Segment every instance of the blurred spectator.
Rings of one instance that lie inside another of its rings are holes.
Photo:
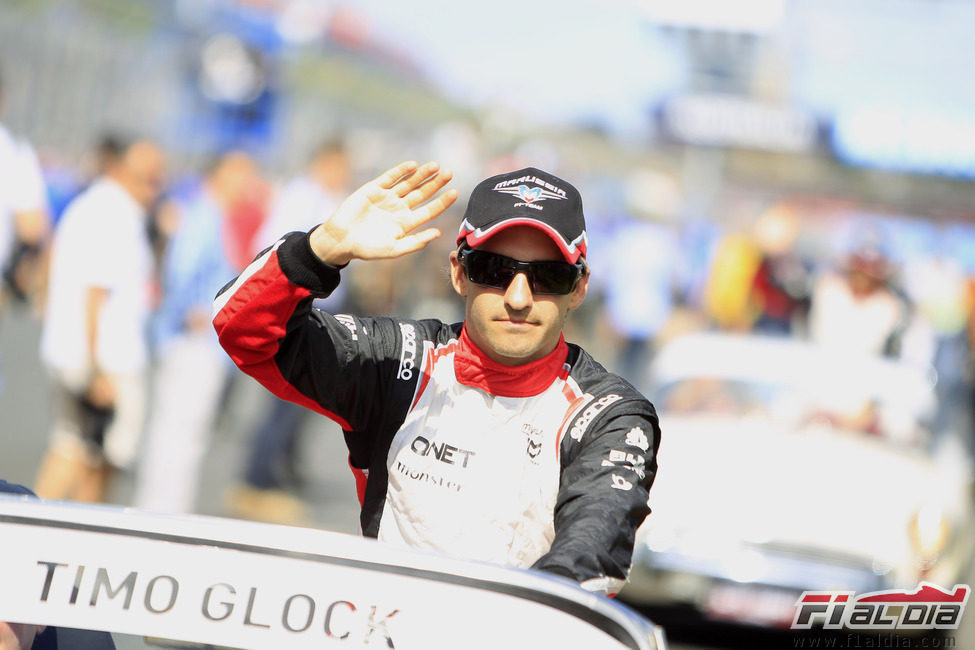
[[[288,182],[274,201],[272,209],[256,235],[257,249],[261,249],[272,244],[283,235],[294,230],[307,231],[321,223],[347,194],[352,178],[351,162],[344,143],[338,139],[330,139],[321,143],[312,153],[303,173]]]
[[[42,289],[51,221],[44,179],[37,156],[30,142],[14,135],[0,122],[0,269],[2,273],[2,290],[0,301],[9,296],[22,301],[38,297]],[[0,110],[3,102],[3,86],[0,78]]]
[[[56,152],[47,152],[44,167],[45,174],[48,184],[48,194],[53,216],[53,220],[55,227],[68,205],[93,182],[105,174],[108,169],[118,162],[129,139],[117,133],[109,131],[100,135],[91,151],[86,152],[81,164],[69,164]]]
[[[94,179],[103,175],[115,165],[116,165],[125,153],[126,143],[125,138],[115,133],[107,132],[102,134],[97,143],[94,152]]]
[[[605,306],[611,327],[620,339],[614,370],[632,382],[639,384],[648,365],[658,335],[670,319],[676,297],[680,292],[680,266],[678,240],[675,223],[680,197],[676,183],[667,175],[651,170],[640,170],[630,175],[626,182],[625,189],[628,216],[614,227],[603,250],[605,270]]]
[[[937,388],[939,408],[935,428],[939,431],[951,428],[968,428],[969,406],[965,397],[969,389],[966,385],[966,362],[970,355],[966,332],[966,328],[972,314],[972,298],[969,294],[968,278],[960,262],[939,251],[914,255],[905,262],[904,289],[917,308],[918,317],[930,326],[934,349],[931,354],[937,375]]]
[[[268,217],[271,192],[270,186],[259,174],[255,174],[245,189],[238,198],[228,209],[225,234],[227,238],[225,243],[228,259],[234,267],[245,268],[265,245],[260,239],[260,231]]]
[[[756,331],[768,334],[787,335],[796,334],[805,322],[810,302],[812,265],[800,257],[797,246],[801,225],[799,216],[795,209],[785,204],[776,204],[761,214],[750,227],[730,232],[719,241],[710,265],[703,301],[706,313],[715,324],[722,329],[737,331]]]
[[[708,274],[702,298],[702,308],[709,319],[720,329],[735,331],[750,331],[755,324],[760,312],[754,301],[752,291],[757,273],[762,261],[762,253],[755,241],[748,233],[735,231],[726,234],[718,241],[709,266]]]
[[[241,482],[227,491],[226,504],[231,513],[238,517],[284,523],[307,523],[307,509],[295,493],[300,484],[298,453],[301,432],[311,418],[312,411],[268,394],[269,404],[262,419],[254,430]],[[283,235],[292,231],[308,231],[326,219],[349,192],[352,174],[348,153],[340,140],[327,140],[314,151],[303,174],[293,179],[282,189],[255,240],[258,250],[270,245]],[[347,290],[341,286],[338,291],[317,304],[333,312],[342,312]],[[235,274],[224,277],[225,282]]]
[[[222,396],[233,366],[219,346],[210,321],[212,298],[223,285],[244,268],[235,258],[230,232],[234,231],[235,208],[248,197],[258,178],[256,162],[246,153],[232,152],[219,156],[207,170],[199,186],[188,198],[177,204],[179,224],[165,252],[162,273],[162,300],[156,318],[156,360],[146,437],[136,475],[134,505],[162,512],[187,513],[196,510],[200,467],[209,444]]]
[[[676,235],[670,227],[662,223],[639,219],[629,219],[618,226],[613,233],[605,262],[609,267],[606,272],[606,309],[612,328],[621,339],[615,371],[631,381],[637,381],[649,362],[657,335],[667,323],[674,305],[674,297],[679,291],[676,274],[678,267],[678,252]]]
[[[51,372],[56,402],[55,420],[49,445],[38,472],[36,490],[42,498],[64,498],[85,501],[104,501],[114,469],[131,469],[135,459],[145,414],[145,379],[149,356],[146,332],[154,286],[153,260],[146,228],[147,210],[162,192],[165,170],[164,153],[154,142],[138,139],[125,147],[122,157],[70,204],[55,231],[50,266],[50,281],[41,339],[41,359]]]
[[[799,215],[793,207],[781,204],[773,206],[759,217],[754,227],[754,236],[760,255],[759,262],[752,283],[750,301],[754,304],[757,315],[752,329],[765,333],[789,335],[801,328],[807,316],[809,306],[811,285],[811,265],[801,258],[797,250],[797,242],[801,226]]]
[[[828,270],[820,274],[814,284],[809,317],[809,335],[811,339],[824,345],[843,348],[852,352],[891,356],[899,356],[902,335],[910,318],[910,307],[905,299],[893,290],[889,282],[893,271],[890,259],[877,243],[859,242],[846,255],[839,270]]]

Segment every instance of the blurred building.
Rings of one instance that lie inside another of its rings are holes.
[[[293,175],[323,136],[341,135],[347,142],[356,181],[398,159],[434,156],[455,168],[462,196],[480,174],[514,163],[550,165],[585,189],[594,234],[610,230],[632,170],[649,169],[672,178],[683,190],[672,224],[680,241],[695,244],[684,256],[700,279],[720,236],[747,229],[771,205],[785,200],[801,215],[803,255],[825,262],[837,252],[837,224],[865,220],[879,222],[900,242],[919,232],[969,273],[975,272],[975,94],[968,63],[975,58],[975,4],[958,0],[744,0],[730,4],[717,0],[621,2],[607,8],[586,0],[570,3],[542,0],[526,8],[513,0],[446,10],[440,0],[412,7],[377,1],[245,0],[46,0],[0,4],[0,65],[8,82],[4,122],[35,142],[57,190],[66,194],[63,169],[80,165],[100,134],[108,130],[147,134],[166,144],[176,169],[199,163],[215,150],[235,146],[256,155],[273,180]],[[648,186],[642,199],[649,206],[659,199]],[[685,288],[692,303],[701,292],[699,285]],[[893,251],[904,259],[914,248]]]

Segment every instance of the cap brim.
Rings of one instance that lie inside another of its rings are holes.
[[[546,223],[537,220],[524,217],[516,217],[497,222],[486,228],[473,228],[466,219],[462,224],[457,239],[457,245],[465,240],[470,247],[477,247],[501,231],[516,226],[529,226],[540,230],[547,234],[556,244],[567,261],[575,264],[585,253],[587,241],[584,231],[574,242],[566,242],[559,232]]]

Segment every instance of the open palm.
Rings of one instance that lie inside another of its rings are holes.
[[[333,215],[313,232],[311,238],[312,248],[321,259],[331,264],[343,264],[352,259],[382,259],[398,257],[420,250],[441,234],[437,228],[428,228],[415,232],[419,228],[442,214],[457,198],[457,191],[453,189],[437,194],[453,178],[450,170],[441,170],[438,163],[430,162],[420,165],[410,160],[393,167],[355,191],[339,206]]]

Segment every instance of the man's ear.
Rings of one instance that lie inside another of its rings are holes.
[[[572,293],[569,305],[569,309],[571,310],[575,309],[581,305],[587,295],[590,272],[588,268],[586,268],[576,285]]]
[[[450,271],[451,283],[456,293],[463,297],[467,297],[467,286],[468,280],[464,268],[459,259],[458,252],[455,250],[450,253],[449,259],[450,261]]]

